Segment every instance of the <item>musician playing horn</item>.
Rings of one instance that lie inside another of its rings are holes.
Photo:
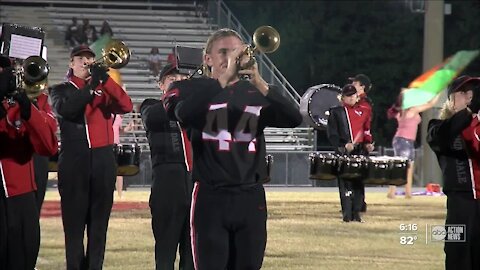
[[[267,215],[265,192],[263,187],[264,175],[258,173],[258,166],[266,164],[259,161],[266,158],[260,149],[256,137],[262,134],[265,126],[284,127],[294,127],[300,124],[302,120],[301,114],[292,102],[282,95],[279,89],[266,83],[260,75],[256,64],[247,69],[240,69],[237,63],[246,46],[238,33],[230,29],[220,29],[213,33],[208,40],[205,47],[204,62],[211,69],[211,78],[201,78],[174,82],[165,96],[164,103],[169,117],[180,122],[191,130],[191,137],[193,152],[193,178],[195,182],[192,198],[191,232],[194,262],[196,270],[219,269],[261,269],[267,237],[266,223]],[[248,80],[240,80],[241,75],[248,75]]]
[[[33,153],[49,156],[55,154],[57,150],[57,140],[55,134],[57,127],[55,119],[48,104],[40,108],[31,102],[24,91],[16,89],[15,78],[10,69],[11,65],[9,57],[0,56],[0,202],[0,269],[34,269],[38,254],[40,242],[39,211],[37,207],[35,194],[36,186],[34,176],[34,167],[32,159]],[[41,93],[38,98],[46,102],[47,96]]]
[[[371,110],[364,106],[358,105],[358,96],[356,88],[352,84],[347,84],[342,88],[341,95],[342,105],[331,108],[327,126],[327,135],[330,142],[335,148],[336,154],[349,155],[366,155],[374,149],[372,142],[373,139],[370,133],[370,126]],[[342,208],[343,221],[348,222],[352,221],[363,222],[361,218],[360,213],[364,199],[364,194],[362,193],[363,185],[363,179],[350,179],[348,180],[338,177],[341,204]]]
[[[447,98],[440,113],[439,119],[431,119],[428,124],[427,142],[436,155],[442,172],[443,190],[447,197],[445,225],[465,225],[464,238],[459,241],[445,241],[444,247],[445,257],[445,270],[452,270],[460,269],[465,270],[479,269],[480,263],[479,253],[480,249],[479,233],[480,221],[480,168],[479,164],[480,156],[480,125],[478,113],[480,109],[480,78],[466,75],[457,78],[447,87]]]
[[[91,65],[94,60],[95,54],[90,48],[84,45],[74,47],[70,54],[69,75],[67,81],[53,86],[50,90],[52,105],[58,118],[61,134],[61,148],[58,165],[58,186],[61,197],[62,218],[65,236],[66,256],[66,269],[102,269],[103,264],[108,223],[113,201],[113,194],[117,170],[113,147],[113,119],[112,114],[122,114],[130,112],[133,106],[130,98],[124,90],[108,75],[106,67],[97,64]],[[84,231],[87,226],[87,250],[84,249]]]

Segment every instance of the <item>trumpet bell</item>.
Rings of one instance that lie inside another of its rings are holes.
[[[255,31],[253,35],[253,42],[254,48],[250,45],[248,45],[241,55],[236,60],[239,69],[245,69],[249,68],[255,64],[256,60],[254,54],[258,51],[265,53],[271,53],[275,51],[279,48],[280,44],[280,36],[277,30],[270,26],[259,26]],[[248,61],[241,64],[242,56],[248,57]]]
[[[110,42],[109,41],[103,49],[102,47],[102,56],[104,59],[104,64],[108,67],[115,69],[119,69],[127,65],[130,59],[131,53],[129,49],[125,44],[125,43],[119,40],[112,39]]]
[[[253,35],[253,42],[255,46],[255,49],[264,53],[271,53],[275,51],[279,48],[280,44],[280,35],[276,29],[270,26],[261,26],[256,29]]]

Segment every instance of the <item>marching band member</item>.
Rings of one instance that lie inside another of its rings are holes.
[[[351,82],[352,85],[356,88],[358,97],[358,105],[365,107],[370,111],[371,118],[370,116],[370,123],[373,113],[373,104],[372,100],[367,96],[368,92],[372,89],[372,84],[370,79],[367,75],[363,74],[358,74],[353,77],[348,78]],[[363,183],[358,183],[362,185],[362,193],[363,199],[361,212],[366,212],[367,208],[367,205],[365,201],[365,187]]]
[[[38,208],[40,214],[44,200],[47,187],[49,168],[48,170],[49,157],[36,154],[34,154],[33,158],[35,177],[35,181],[37,186],[36,195],[36,200]],[[51,107],[48,103],[48,96],[45,94],[43,94],[33,99],[32,102],[39,110],[44,111],[51,111]]]
[[[330,142],[335,148],[337,154],[360,155],[366,155],[373,150],[372,137],[370,133],[370,126],[371,110],[364,106],[358,104],[358,96],[356,88],[352,84],[347,84],[342,89],[341,95],[342,105],[330,109],[330,113],[327,126],[327,135]],[[345,179],[338,177],[340,196],[342,209],[343,221],[348,222],[352,221],[363,222],[361,218],[360,213],[364,199],[364,193],[362,193],[363,186],[363,179]]]
[[[194,188],[192,198],[191,231],[194,262],[196,270],[219,269],[261,269],[266,243],[266,226],[267,214],[265,192],[262,184],[264,179],[258,172],[258,166],[265,164],[259,161],[266,158],[259,149],[255,138],[261,134],[266,126],[285,127],[294,127],[302,123],[302,117],[296,107],[273,86],[267,84],[261,77],[256,64],[246,69],[241,69],[237,64],[237,59],[243,63],[242,54],[246,46],[237,32],[230,29],[219,29],[210,36],[205,47],[204,62],[210,69],[212,78],[201,78],[174,82],[163,100],[169,117],[190,128],[194,162],[193,170]],[[249,75],[249,81],[238,79],[243,75]]]
[[[179,267],[185,270],[194,269],[190,240],[190,207],[193,184],[190,173],[192,165],[191,148],[185,131],[177,121],[172,121],[168,118],[161,100],[151,99],[145,99],[140,108],[141,115],[146,130],[151,152],[153,180],[149,202],[152,218],[152,228],[155,240],[155,258],[156,270],[173,270],[177,251],[179,249],[180,260]],[[166,92],[172,82],[187,79],[186,75],[180,73],[175,64],[167,63],[160,72],[158,86],[161,91]]]
[[[34,167],[32,159],[33,153],[49,156],[55,154],[57,150],[57,141],[55,133],[57,128],[56,122],[48,104],[41,109],[31,103],[24,90],[16,89],[13,73],[8,69],[10,60],[6,57],[0,56],[0,177],[1,181],[0,188],[0,269],[34,269],[38,254],[40,242],[39,213],[36,202],[35,194],[36,186],[34,176]],[[41,94],[38,99],[46,99],[45,95]]]
[[[54,86],[49,90],[53,108],[57,116],[60,128],[61,146],[58,165],[58,186],[61,197],[62,218],[65,236],[66,256],[66,263],[67,269],[102,269],[104,257],[107,229],[113,201],[113,194],[116,177],[116,162],[113,149],[113,119],[112,114],[124,114],[130,112],[133,106],[130,98],[121,86],[116,83],[108,74],[106,68],[98,64],[93,64],[95,53],[88,47],[83,44],[72,49],[70,56],[70,75],[68,81]],[[87,226],[87,248],[84,250],[84,231]]]
[[[436,155],[443,174],[443,191],[447,196],[447,205],[446,224],[465,225],[466,230],[465,234],[466,238],[464,242],[453,242],[445,241],[444,251],[446,255],[445,260],[445,270],[461,269],[467,270],[480,269],[480,233],[480,136],[480,126],[478,118],[478,114],[472,115],[472,111],[477,113],[480,108],[479,92],[480,77],[461,76],[452,82],[447,89],[448,99],[445,103],[440,115],[440,119],[434,119],[429,122],[428,128],[427,141]],[[472,102],[472,95],[476,97]]]

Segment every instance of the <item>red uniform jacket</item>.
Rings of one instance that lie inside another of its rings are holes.
[[[0,158],[1,180],[7,198],[12,196],[19,195],[36,190],[36,185],[34,179],[34,172],[32,158],[34,152],[47,156],[54,155],[57,151],[57,140],[56,136],[57,124],[50,107],[47,102],[47,96],[43,94],[38,97],[38,102],[44,110],[40,110],[32,104],[30,120],[25,121],[20,118],[20,109],[18,104],[8,105],[5,100],[0,104],[6,109],[7,113],[6,118],[0,120]]]
[[[61,138],[62,144],[73,144],[78,146],[86,144],[90,148],[95,148],[102,147],[113,144],[113,119],[112,114],[122,114],[130,112],[133,107],[131,100],[123,88],[110,78],[96,89],[95,94],[91,95],[89,87],[83,79],[73,76],[70,81],[52,87],[50,94],[52,105],[57,115],[61,133]]]
[[[478,116],[473,118],[469,126],[462,131],[462,137],[465,141],[466,148],[468,149],[467,153],[468,153],[471,170],[471,183],[473,195],[474,199],[480,199],[480,122]]]
[[[367,107],[368,106],[363,106],[358,103],[353,106],[344,105],[346,112],[351,139],[351,142],[356,143],[372,143],[372,137],[370,129],[371,125],[371,108]]]

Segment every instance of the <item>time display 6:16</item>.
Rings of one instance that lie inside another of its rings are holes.
[[[413,223],[403,224],[403,223],[399,225],[400,232],[401,231],[417,231],[418,229],[418,224]]]

